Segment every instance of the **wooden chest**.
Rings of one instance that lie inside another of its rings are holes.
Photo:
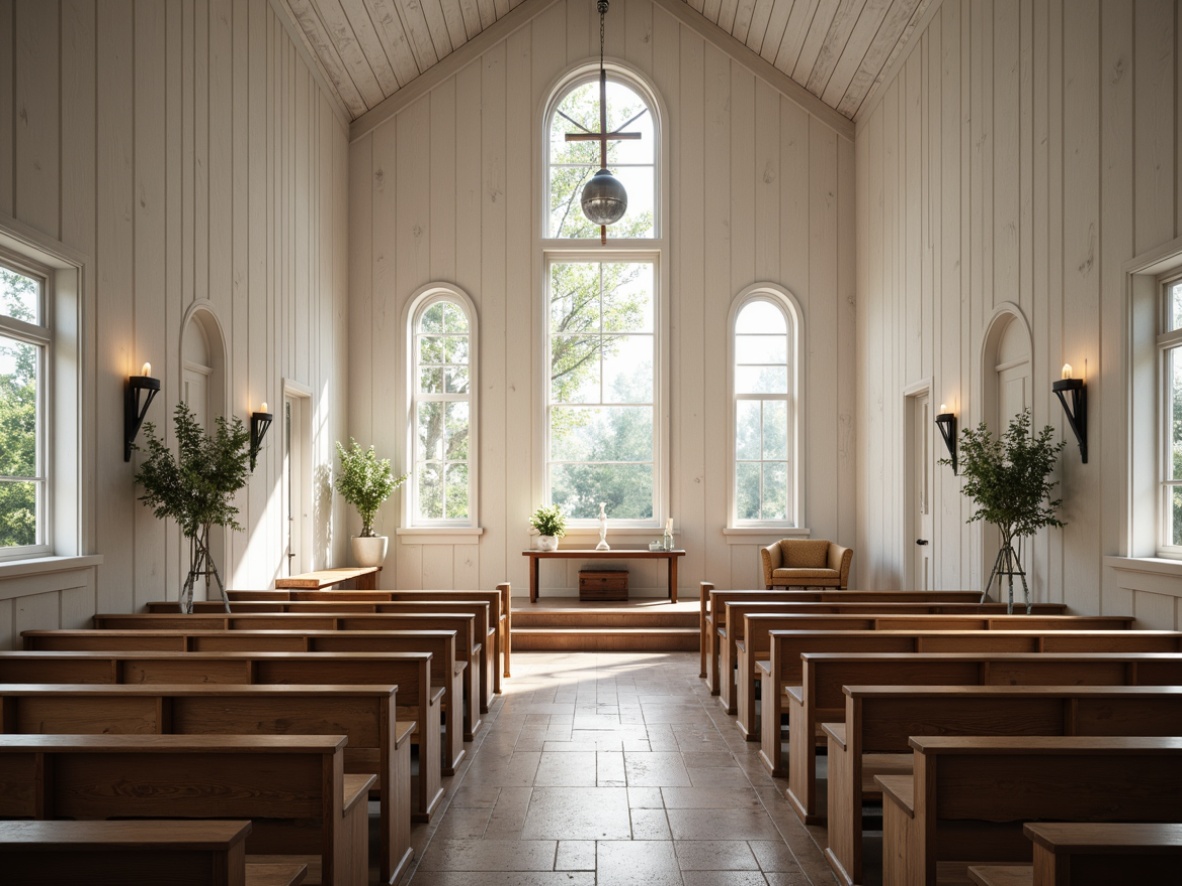
[[[616,601],[628,599],[628,572],[624,570],[579,570],[579,600],[584,601]]]

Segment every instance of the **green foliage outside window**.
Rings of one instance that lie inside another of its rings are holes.
[[[34,480],[37,474],[37,379],[38,347],[0,334],[0,548],[29,546],[37,543],[37,484]],[[36,315],[30,304],[38,297],[38,285],[36,280],[0,267],[0,313],[23,322],[36,322]]]

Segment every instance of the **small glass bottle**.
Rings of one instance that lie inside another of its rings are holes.
[[[673,550],[673,540],[672,519],[670,518],[666,524],[662,542],[663,548],[665,551],[669,551]]]

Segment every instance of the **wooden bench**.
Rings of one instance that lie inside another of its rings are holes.
[[[787,775],[782,759],[781,736],[782,717],[787,712],[785,687],[803,685],[802,653],[814,652],[855,653],[925,653],[929,652],[1012,653],[1111,652],[1167,652],[1179,650],[1182,634],[1175,632],[1125,631],[1053,631],[1035,631],[772,631],[770,660],[756,663],[761,670],[761,740],[760,759],[773,775]],[[926,680],[935,683],[952,681]]]
[[[307,864],[272,865],[246,864],[245,842],[252,828],[251,821],[139,820],[131,821],[0,821],[0,866],[6,882],[35,886],[57,886],[64,883],[84,882],[88,886],[119,886],[165,882],[179,886],[298,886],[307,876]]]
[[[418,774],[412,780],[414,788],[413,818],[428,821],[443,797],[440,773],[440,701],[443,690],[431,687],[431,654],[419,652],[385,653],[338,653],[328,656],[319,653],[277,652],[59,651],[0,651],[0,683],[172,684],[254,684],[258,685],[395,684],[399,686],[397,718],[417,722],[411,741],[419,751]]]
[[[332,591],[291,589],[257,590],[233,590],[226,592],[230,602],[280,602],[284,601],[303,602],[381,602],[403,600],[409,601],[434,599],[483,600],[490,603],[490,616],[498,628],[497,656],[502,664],[498,676],[510,677],[512,614],[510,582],[497,584],[495,591],[475,590],[401,590],[393,589]],[[495,692],[499,694],[501,690],[499,678],[495,685]]]
[[[1182,690],[1178,686],[1010,685],[882,685],[845,685],[842,721],[822,723],[828,739],[828,846],[824,852],[840,884],[863,883],[862,836],[862,803],[878,794],[872,789],[875,774],[909,774],[912,760],[909,741],[913,734],[1046,735],[1182,735]],[[898,678],[906,662],[869,659],[856,664],[865,676],[881,670],[884,682]],[[806,655],[806,675],[831,686],[823,662],[814,662]],[[1063,662],[1027,661],[1030,679],[1039,679],[1048,664],[1062,673]],[[798,807],[804,803],[801,785],[791,779],[804,777],[790,760],[790,791],[796,791]],[[1079,665],[1078,678],[1085,679],[1098,671],[1087,662],[1067,662]],[[989,680],[988,662],[982,661],[981,680]],[[850,662],[832,662],[839,669],[852,670]],[[907,678],[923,679],[922,672],[909,671]],[[936,663],[931,670],[937,671],[947,663]],[[796,748],[790,745],[790,758],[795,758]],[[1182,656],[1177,665],[1182,679]]]
[[[1120,883],[1141,884],[1169,883],[1177,880],[1182,859],[1182,823],[1079,822],[1042,822],[1025,824],[1023,831],[1033,844],[1033,866],[972,866],[968,872],[972,882],[984,886],[1110,886]]]
[[[376,588],[378,575],[382,567],[338,567],[275,579],[276,588],[320,590],[336,587],[350,582],[355,590],[370,590]]]
[[[199,614],[161,613],[97,614],[92,619],[96,629],[136,630],[143,629],[178,630],[202,629],[224,630],[377,631],[407,629],[453,629],[457,631],[457,653],[460,659],[469,662],[470,671],[466,676],[466,697],[474,700],[465,723],[465,735],[470,740],[478,731],[482,722],[480,715],[489,711],[488,688],[492,686],[491,673],[495,665],[491,658],[491,647],[484,641],[488,636],[489,609],[487,604],[473,601],[464,603],[426,601],[420,602],[393,602],[388,605],[398,610],[380,613],[285,613]],[[453,623],[447,622],[448,617],[458,619]]]
[[[76,630],[27,631],[22,634],[26,650],[51,651],[82,651],[86,650],[207,652],[252,651],[331,653],[342,652],[424,652],[432,654],[430,684],[442,693],[437,702],[444,726],[439,756],[442,775],[453,775],[465,756],[464,740],[471,737],[467,731],[468,692],[472,690],[468,662],[457,659],[457,626],[451,616],[444,616],[442,624],[451,628],[442,630],[364,631],[202,630]],[[409,616],[412,624],[437,624],[439,619],[428,615]]]
[[[876,776],[884,799],[884,886],[934,886],[948,882],[964,882],[969,864],[1013,861],[1030,863],[1033,849],[1023,833],[1023,824],[1031,820],[1173,822],[1179,817],[1179,797],[1182,792],[1182,737],[915,736],[911,738],[914,775]]]
[[[480,701],[482,714],[488,712],[493,695],[500,691],[500,635],[496,620],[500,608],[499,597],[496,592],[487,592],[488,599],[479,600],[463,597],[370,601],[322,600],[310,601],[252,600],[235,602],[233,614],[278,614],[289,613],[352,616],[387,614],[471,612],[475,619],[475,632],[487,659],[480,662]],[[201,601],[194,604],[194,614],[220,613],[218,601]],[[147,605],[146,614],[173,614],[167,603],[154,602]],[[351,592],[318,592],[327,597]]]
[[[961,603],[888,602],[884,603],[809,602],[803,603],[729,601],[721,604],[719,614],[723,620],[715,622],[715,635],[712,641],[716,653],[713,666],[721,702],[729,715],[738,714],[738,684],[756,679],[752,669],[736,673],[739,647],[750,649],[752,645],[746,642],[746,615],[774,616],[805,615],[870,615],[885,616],[908,615],[977,615],[1006,616],[1005,603]],[[1066,607],[1062,604],[1034,604],[1034,615],[1063,615]],[[755,649],[757,657],[766,657],[767,635],[772,623],[756,622],[763,628]],[[758,741],[758,733],[753,724],[740,717],[740,728],[751,741]],[[792,629],[790,624],[783,624],[782,629]]]
[[[867,591],[857,590],[791,589],[776,591],[761,589],[716,590],[712,582],[699,582],[700,678],[710,680],[708,669],[711,642],[709,625],[716,610],[721,617],[724,613],[724,600],[776,602],[960,602],[975,603],[981,601],[981,592],[972,590],[951,590],[929,591],[907,590],[879,590]],[[720,596],[717,603],[714,598],[716,594]]]
[[[380,871],[384,883],[398,883],[413,855],[410,840],[412,780],[410,750],[414,721],[396,721],[396,687],[379,685],[287,686],[180,685],[0,684],[0,734],[217,734],[346,735],[345,772],[374,774],[380,801]]]
[[[314,857],[309,863],[309,878],[329,886],[362,886],[368,881],[368,819],[366,798],[375,776],[344,774],[344,736],[0,735],[0,818],[69,819],[144,818],[248,818],[254,823],[245,848],[251,856],[283,856]]]

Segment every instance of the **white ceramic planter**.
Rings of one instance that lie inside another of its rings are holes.
[[[351,538],[353,560],[357,566],[383,566],[388,547],[388,536],[371,536],[369,537],[355,537]]]
[[[558,547],[558,537],[549,535],[539,535],[537,539],[537,549],[543,551],[555,551]]]

